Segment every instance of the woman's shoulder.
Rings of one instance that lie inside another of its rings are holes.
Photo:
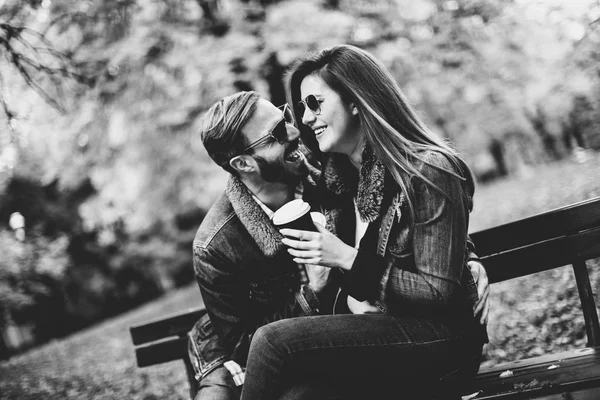
[[[449,154],[437,149],[427,149],[419,152],[419,171],[426,180],[438,187],[447,190],[452,186],[460,182],[465,185],[465,189],[472,196],[474,192],[474,180],[472,174],[467,165],[461,158],[455,155]]]
[[[440,150],[434,149],[426,149],[417,152],[418,159],[417,160],[418,170],[425,175],[438,174],[444,171],[449,172],[458,173],[455,166],[451,160],[450,155],[446,154]]]

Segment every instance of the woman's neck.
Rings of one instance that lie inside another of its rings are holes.
[[[362,158],[364,150],[365,144],[364,135],[360,135],[359,138],[361,138],[357,141],[356,145],[352,151],[348,154],[348,156],[352,164],[360,171],[360,170],[362,163]]]

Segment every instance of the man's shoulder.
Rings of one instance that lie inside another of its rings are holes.
[[[226,226],[232,223],[237,217],[231,203],[224,192],[222,193],[211,207],[199,227],[194,238],[193,245],[196,248],[206,248],[215,238],[221,234]]]

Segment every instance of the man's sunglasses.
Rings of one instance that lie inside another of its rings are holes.
[[[292,111],[287,103],[283,105],[278,107],[282,111],[283,115],[282,118],[269,133],[262,137],[252,143],[241,152],[244,153],[252,149],[262,145],[268,142],[271,138],[275,140],[280,144],[284,144],[287,142],[288,136],[286,124],[294,125],[294,119]]]
[[[301,115],[305,114],[304,113],[307,107],[315,116],[321,114],[321,104],[324,100],[319,99],[314,95],[311,94],[305,97],[305,99],[298,102],[298,106],[300,107]]]

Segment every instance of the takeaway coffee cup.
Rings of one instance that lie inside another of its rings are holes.
[[[317,231],[313,221],[314,220],[325,226],[325,218],[322,213],[314,212],[310,212],[310,205],[302,200],[300,198],[289,202],[284,205],[274,213],[272,220],[275,226],[280,229],[285,228],[310,231]]]

